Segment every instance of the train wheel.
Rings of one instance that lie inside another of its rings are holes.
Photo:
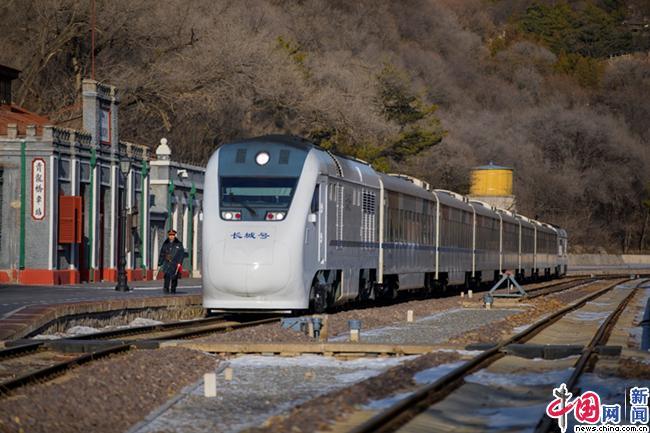
[[[330,295],[329,285],[323,284],[316,284],[312,289],[312,294],[310,299],[311,307],[312,311],[318,314],[324,313],[327,309],[329,305],[329,301]]]
[[[360,272],[359,287],[358,300],[363,302],[364,301],[372,299],[373,295],[373,291],[375,287],[375,282],[374,282],[376,278],[374,274],[373,270],[363,270]]]
[[[391,301],[397,298],[398,294],[399,283],[397,277],[386,277],[384,284],[379,284],[375,286],[375,298],[384,301]]]

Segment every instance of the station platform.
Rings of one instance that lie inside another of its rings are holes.
[[[0,340],[20,338],[38,329],[51,321],[64,316],[93,313],[116,310],[170,306],[196,305],[201,303],[201,279],[180,279],[176,294],[172,295],[163,293],[162,288],[162,281],[142,281],[129,283],[130,292],[115,291],[115,283],[110,282],[60,286],[41,286],[10,284],[0,284]]]

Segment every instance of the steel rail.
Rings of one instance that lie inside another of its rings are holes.
[[[150,340],[144,339],[126,343],[122,341],[117,341],[115,346],[104,349],[83,354],[72,359],[56,363],[50,366],[38,369],[9,380],[0,383],[0,397],[7,395],[8,393],[26,385],[60,375],[73,368],[79,365],[114,354],[119,353],[126,352],[134,349],[137,342],[146,341],[166,340],[191,338],[221,330],[225,331],[260,325],[262,324],[275,322],[280,320],[279,316],[269,318],[251,321],[235,323],[234,322],[218,323],[211,326],[194,327],[194,328]],[[18,346],[10,349],[20,350],[25,346]]]
[[[220,323],[225,320],[225,315],[191,320],[183,321],[179,321],[159,324],[117,329],[81,335],[67,338],[71,340],[90,340],[113,339],[126,336],[157,332],[175,329],[190,328],[205,324]]]
[[[503,349],[510,344],[525,342],[569,313],[582,307],[588,302],[599,297],[627,281],[619,281],[581,299],[575,303],[563,308],[531,325],[525,330],[515,335],[478,355],[434,382],[419,389],[409,396],[371,418],[353,429],[348,433],[356,433],[387,432],[394,431],[423,411],[449,394],[464,383],[464,377],[491,364],[504,356]]]
[[[522,301],[529,299],[533,299],[544,295],[551,294],[581,286],[582,285],[589,284],[601,280],[609,280],[614,279],[627,278],[626,275],[612,275],[598,276],[582,278],[577,278],[571,281],[565,282],[559,282],[546,286],[534,289],[528,291],[528,296],[521,298]],[[647,278],[649,274],[640,274],[638,278]],[[568,285],[568,287],[559,287],[563,285]]]
[[[580,377],[587,367],[593,355],[597,353],[597,347],[606,343],[616,322],[629,303],[632,298],[637,292],[633,290],[619,303],[616,309],[609,314],[607,318],[601,325],[589,344],[584,349],[582,354],[576,363],[572,374],[566,384],[567,389],[575,395],[578,391],[577,386]],[[553,420],[545,414],[536,426],[535,433],[546,433],[551,430]],[[645,281],[641,281],[633,288],[636,289]]]
[[[45,341],[38,341],[5,348],[0,350],[0,360],[22,356],[28,355],[33,352],[36,352],[40,350],[44,347]]]
[[[54,364],[50,366],[27,373],[13,379],[6,381],[0,383],[0,397],[9,393],[9,392],[21,387],[38,381],[57,376],[75,367],[97,359],[103,358],[116,353],[125,352],[131,350],[132,346],[128,344],[119,344],[113,347],[81,355],[72,359]]]
[[[154,340],[170,340],[191,338],[210,333],[219,330],[240,329],[238,328],[250,327],[280,321],[280,316],[238,323],[232,322],[219,323],[210,327],[202,327],[176,333],[153,339]]]
[[[541,287],[527,290],[527,295],[518,299],[521,301],[532,299],[549,294],[551,294],[571,289],[584,285],[590,284],[603,279],[595,278],[584,278],[582,279],[577,279],[566,282],[559,282]]]
[[[198,325],[217,323],[222,323],[225,318],[225,314],[220,316],[159,324],[117,329],[88,334],[73,336],[64,340],[92,340],[115,339],[121,337],[176,329],[189,328],[194,328]],[[35,340],[30,342],[0,349],[0,360],[22,356],[24,356],[43,349],[50,340]]]

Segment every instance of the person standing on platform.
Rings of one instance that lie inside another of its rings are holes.
[[[176,231],[172,229],[168,231],[168,238],[163,244],[160,251],[158,264],[164,273],[164,285],[163,292],[168,294],[171,288],[171,293],[176,293],[176,289],[182,270],[182,263],[184,255],[184,248],[181,242],[176,236]]]

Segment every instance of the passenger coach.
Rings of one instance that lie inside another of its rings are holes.
[[[448,285],[464,284],[473,288],[482,282],[498,280],[505,270],[512,270],[520,280],[557,277],[566,273],[566,232],[562,229],[475,201],[449,191],[431,189],[428,184],[408,176],[381,174],[362,161],[332,153],[299,138],[283,136],[266,136],[222,145],[213,155],[206,168],[203,232],[203,274],[204,307],[213,310],[323,310],[330,306],[350,301],[395,297],[400,290],[424,289],[429,291],[442,290]]]

